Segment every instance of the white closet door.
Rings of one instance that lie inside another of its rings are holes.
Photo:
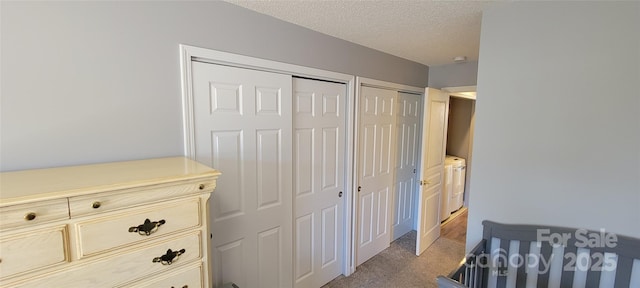
[[[420,129],[422,104],[422,95],[398,92],[396,143],[397,147],[395,192],[394,201],[393,241],[394,240],[412,230],[414,225],[414,214],[415,202],[418,186],[418,176],[417,172],[419,160],[420,138],[422,134]]]
[[[196,160],[221,170],[222,174],[217,183],[217,188],[210,201],[213,271],[214,283],[219,286],[227,282],[234,282],[240,287],[292,287],[292,177],[292,105],[291,76],[203,63],[193,62],[193,72],[194,116]]]
[[[344,172],[346,142],[345,127],[346,85],[314,80],[293,78],[294,101],[293,176],[294,184],[294,287],[320,287],[341,274],[343,255],[343,221],[345,170]]]
[[[396,119],[395,110],[397,91],[362,86],[360,92],[360,109],[358,171],[358,182],[360,186],[359,198],[358,213],[357,265],[361,264],[389,246],[391,239],[391,207],[394,179],[395,155],[395,127]]]
[[[441,91],[433,88],[426,88],[425,93],[423,124],[426,130],[423,134],[422,146],[421,177],[421,186],[419,193],[418,224],[416,246],[416,254],[418,256],[440,236],[440,220],[439,216],[440,200],[443,186],[442,184],[443,178],[447,131],[449,100],[449,96]]]

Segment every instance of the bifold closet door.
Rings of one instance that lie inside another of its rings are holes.
[[[216,286],[232,281],[240,287],[292,287],[292,275],[292,206],[292,80],[290,75],[251,70],[198,62],[192,64],[194,107],[195,146],[196,159],[221,171],[216,190],[210,201],[210,212],[212,239],[213,278]]]
[[[347,88],[345,84],[305,79],[293,78],[294,135],[293,140],[293,149],[294,167],[293,171],[294,191],[294,287],[320,287],[341,274],[343,255],[343,245],[345,166],[346,137],[345,132],[345,109]]]
[[[419,160],[420,143],[422,134],[421,130],[422,110],[422,95],[399,92],[397,104],[397,123],[396,138],[397,144],[396,173],[394,202],[393,239],[394,240],[414,229],[416,201],[419,185],[417,170],[419,165]]]
[[[391,205],[394,182],[395,160],[396,149],[395,144],[396,112],[395,108],[397,95],[397,91],[363,86],[360,90],[360,97],[359,104],[360,114],[358,156],[358,183],[359,187],[358,198],[357,265],[361,264],[389,246],[391,241]]]

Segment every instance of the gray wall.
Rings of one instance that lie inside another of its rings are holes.
[[[0,171],[179,155],[183,155],[183,136],[178,44],[185,44],[415,86],[427,86],[428,67],[303,28],[223,2],[190,2],[182,1],[160,2],[13,2],[1,1],[1,84]]]
[[[474,143],[472,186],[469,215],[467,250],[481,238],[481,221],[486,219],[508,223],[530,223],[599,229],[640,238],[640,132],[640,95],[638,91],[640,76],[640,3],[604,2],[514,2],[486,10],[483,15]]]
[[[468,158],[469,149],[471,144],[471,124],[473,113],[472,107],[474,100],[455,97],[450,97],[450,101],[449,118],[447,136],[447,145],[446,150],[447,154],[453,155],[465,158]]]
[[[468,207],[468,199],[471,192],[471,183],[470,179],[472,174],[472,153],[474,126],[475,100],[456,97],[450,97],[450,103],[446,153],[452,155],[464,158],[466,160],[466,164],[464,205]]]
[[[429,72],[428,86],[434,88],[469,86],[474,86],[477,84],[478,62],[474,60],[473,62],[457,63],[438,66],[431,66]]]

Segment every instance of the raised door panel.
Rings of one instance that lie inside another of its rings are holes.
[[[393,128],[393,124],[390,123],[378,124],[378,141],[379,145],[376,151],[378,155],[378,170],[377,176],[386,176],[390,175],[393,171],[393,166],[392,158],[395,152],[392,149],[394,143],[393,134],[394,130]]]
[[[244,131],[239,130],[223,130],[211,131],[211,149],[212,167],[224,168],[225,178],[218,181],[215,197],[216,200],[214,204],[217,209],[212,209],[211,213],[214,221],[220,221],[245,214],[245,200],[246,191],[245,184],[247,180],[244,173],[245,167],[243,148],[243,142]],[[229,188],[236,187],[233,189]]]
[[[289,75],[202,63],[193,61],[194,126],[195,130],[195,148],[196,160],[215,167],[225,174],[220,178],[211,202],[212,255],[213,259],[215,286],[232,281],[242,287],[260,287],[266,285],[274,287],[290,287],[292,283],[292,228],[292,165],[293,135],[291,126],[293,109],[292,102],[292,81]],[[308,108],[304,103],[299,108],[303,111]]]
[[[376,192],[377,199],[376,204],[376,216],[375,220],[376,228],[376,239],[383,237],[388,234],[388,230],[389,226],[388,217],[390,213],[389,198],[390,187],[387,186],[380,190]]]
[[[339,134],[340,130],[336,127],[322,128],[322,149],[321,153],[322,169],[321,173],[322,179],[322,190],[338,188],[339,184],[339,173],[341,170],[338,166],[344,163],[339,163],[340,159],[340,149],[345,147],[339,147],[340,145],[339,139],[341,138]]]
[[[430,142],[426,152],[428,153],[427,160],[428,160],[426,168],[429,169],[444,165],[443,164],[445,151],[446,146],[442,146],[441,143],[446,143],[446,126],[445,126],[447,119],[446,117],[448,100],[431,100],[428,122],[429,140]]]
[[[321,221],[320,225],[321,231],[321,243],[319,243],[321,252],[321,259],[320,263],[321,267],[328,267],[329,265],[338,264],[337,262],[341,260],[340,258],[342,254],[340,250],[342,249],[340,244],[342,240],[338,236],[342,234],[341,227],[341,222],[343,220],[338,218],[343,214],[339,210],[339,205],[335,205],[322,209],[321,214]]]
[[[391,190],[393,192],[395,167],[395,144],[396,112],[395,107],[397,95],[397,91],[362,86],[360,92],[360,111],[358,161],[358,181],[360,188],[358,194],[359,203],[357,237],[357,266],[383,250],[390,245],[391,235],[389,231],[391,227]]]
[[[294,179],[295,185],[294,189],[296,197],[299,197],[312,194],[314,191],[313,187],[314,179],[313,150],[314,152],[314,130],[310,128],[300,128],[295,130],[294,149],[294,156],[295,160],[294,165],[295,181]]]
[[[360,165],[360,170],[361,178],[365,180],[374,178],[377,174],[375,172],[375,164],[378,155],[376,153],[378,145],[379,146],[376,140],[378,137],[378,126],[374,124],[363,124],[361,128],[361,133],[359,149],[362,151],[360,159],[359,157]]]
[[[256,160],[258,210],[267,209],[274,206],[278,206],[282,207],[282,191],[284,190],[282,186],[283,177],[282,172],[283,168],[282,155],[282,142],[281,129],[257,130],[257,162]]]
[[[375,197],[375,193],[364,193],[366,194],[360,197],[359,216],[360,221],[359,228],[359,247],[365,247],[372,244],[374,239],[374,234],[373,236],[375,222],[373,219],[377,218],[377,211],[375,208],[378,206]]]
[[[271,287],[284,287],[283,283],[287,282],[290,283],[288,279],[282,279],[283,275],[279,272],[284,269],[290,269],[290,267],[283,267],[282,250],[290,250],[290,247],[282,247],[282,232],[280,227],[274,228],[258,233],[258,287],[268,288]]]
[[[415,200],[415,192],[414,194],[416,184],[414,179],[408,179],[404,181],[400,180],[396,181],[394,204],[395,204],[393,226],[393,240],[397,239],[401,236],[413,230],[413,211]]]
[[[212,101],[209,101],[210,111],[211,114],[216,113],[225,113],[231,115],[235,115],[239,116],[243,114],[243,109],[241,93],[242,85],[236,83],[232,84],[228,83],[223,83],[216,81],[212,81],[209,83],[211,92],[210,96]]]
[[[314,271],[315,246],[314,235],[314,213],[303,215],[296,218],[295,229],[295,250],[294,254],[295,258],[294,267],[294,276],[297,283],[304,281],[313,282],[305,279],[308,278],[313,277]]]
[[[212,253],[213,259],[217,262],[222,263],[219,265],[213,265],[214,276],[219,277],[213,281],[222,282],[218,279],[237,279],[232,283],[235,283],[241,287],[247,283],[244,272],[245,267],[243,254],[245,253],[245,242],[242,238],[235,241],[214,247]]]
[[[341,274],[343,254],[343,209],[344,175],[346,140],[345,129],[346,85],[315,80],[294,78],[294,148],[294,196],[294,224],[294,286],[299,287],[320,287]]]

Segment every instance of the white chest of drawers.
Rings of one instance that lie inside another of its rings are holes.
[[[209,257],[208,200],[216,185],[218,171],[182,157],[133,161],[0,173],[0,287],[209,287],[211,283]]]

